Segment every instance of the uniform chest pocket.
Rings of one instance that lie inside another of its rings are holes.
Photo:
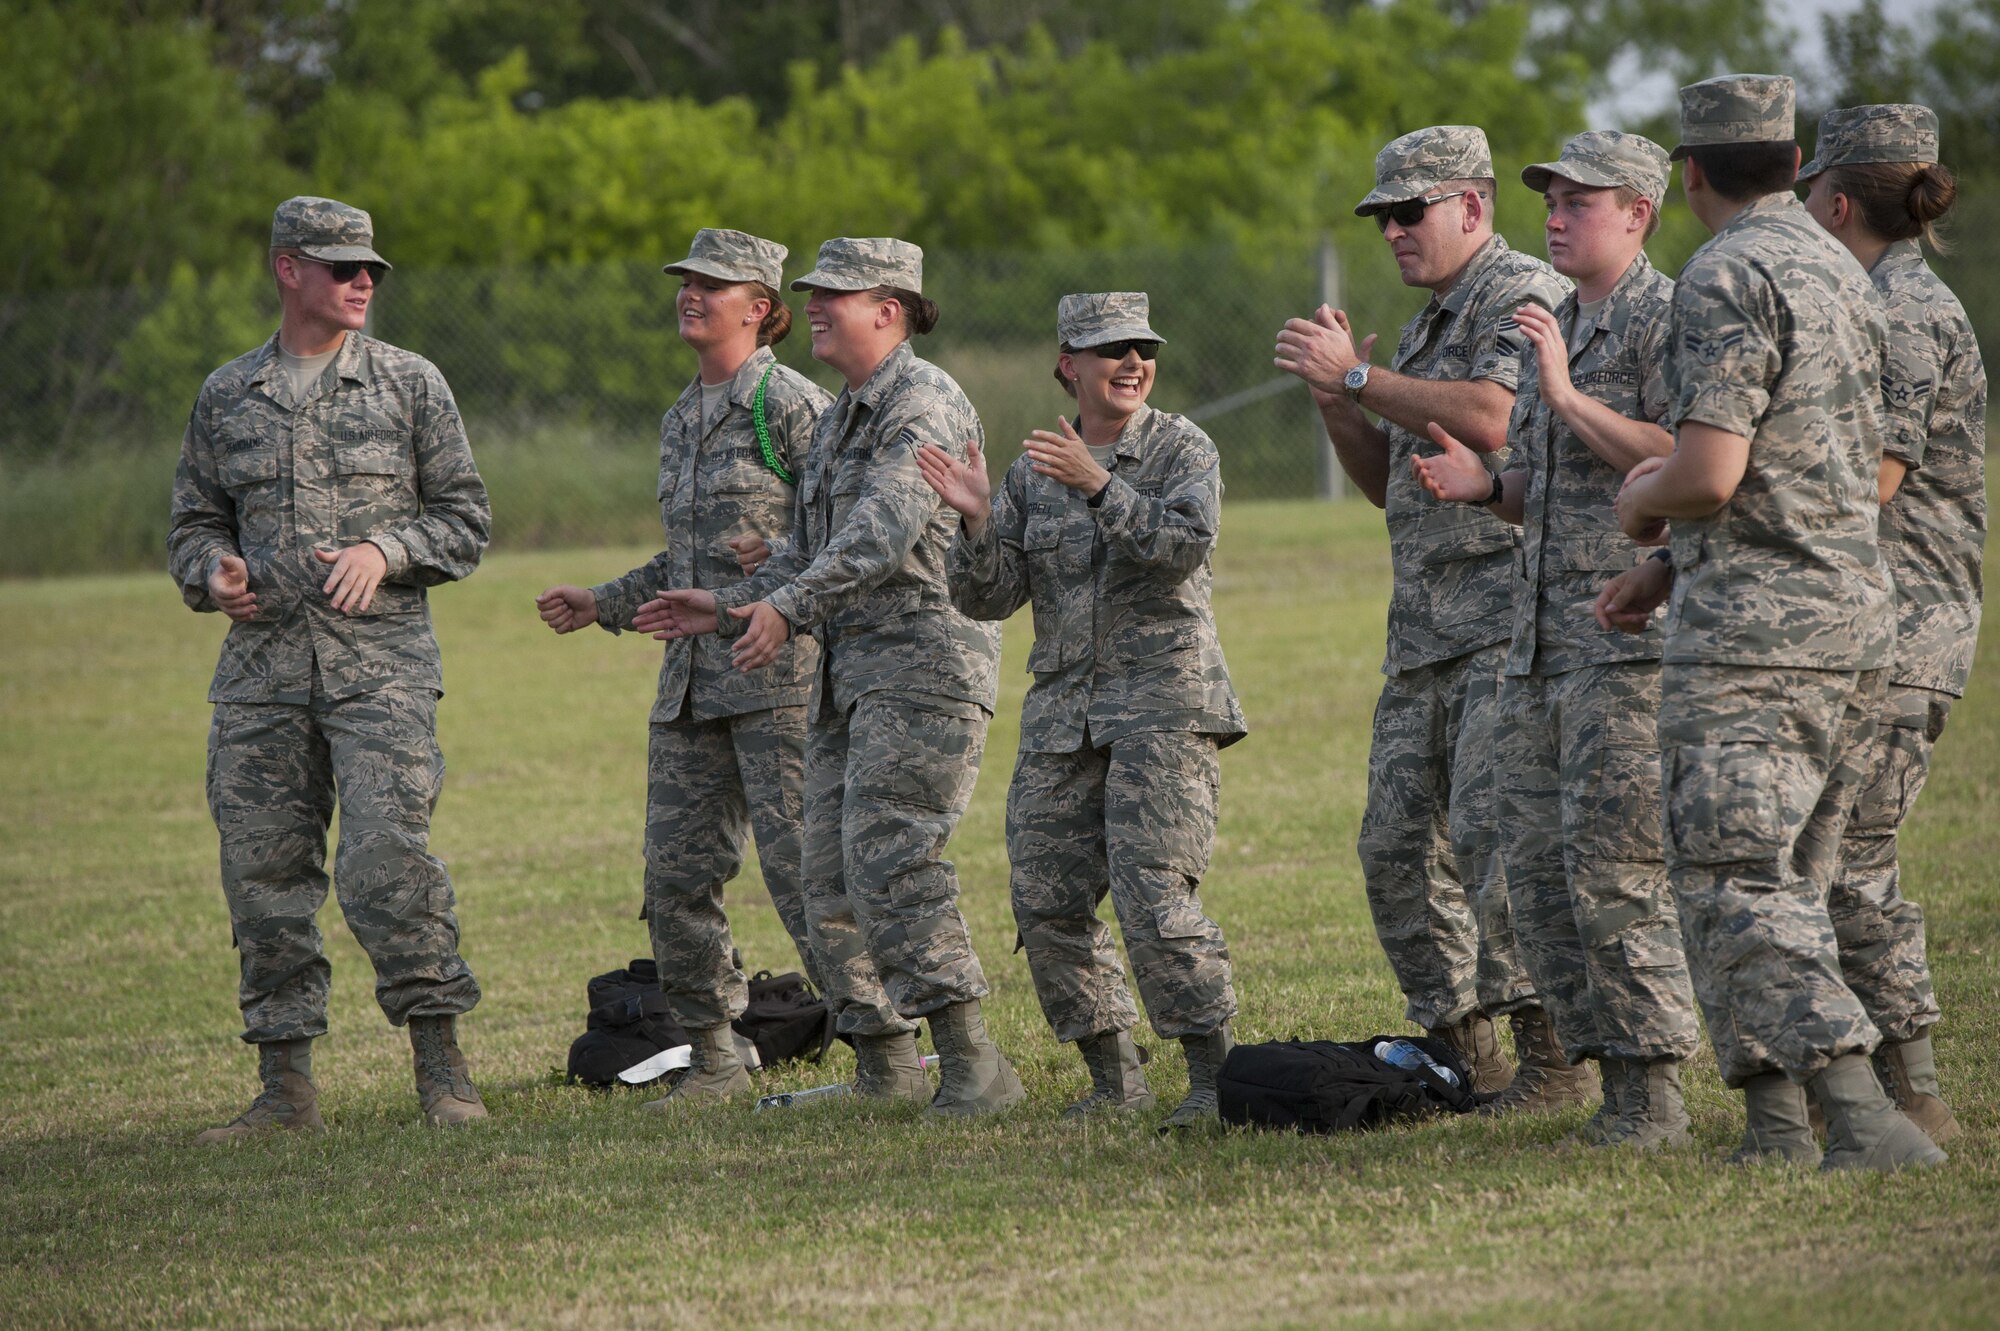
[[[785,488],[779,478],[760,462],[737,459],[705,470],[703,477],[704,489],[713,494],[754,495],[769,491],[777,492]]]
[[[337,485],[337,536],[343,543],[363,539],[391,523],[416,517],[421,510],[414,481],[416,467],[407,442],[400,434],[394,437],[372,437],[357,441],[336,442],[333,469]]]
[[[275,545],[281,528],[282,502],[278,486],[279,462],[277,447],[259,442],[251,442],[229,448],[218,461],[217,481],[231,496],[237,511],[239,543],[246,547]]]

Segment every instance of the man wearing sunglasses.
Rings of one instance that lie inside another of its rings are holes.
[[[1510,1014],[1519,1051],[1550,1106],[1583,1098],[1561,1066],[1548,1066],[1547,1020],[1515,948],[1493,817],[1492,748],[1494,706],[1511,630],[1511,583],[1517,543],[1516,530],[1481,507],[1439,503],[1426,493],[1410,458],[1437,451],[1428,433],[1434,422],[1484,454],[1503,448],[1526,339],[1513,316],[1526,303],[1554,308],[1570,285],[1543,262],[1511,250],[1493,231],[1494,173],[1484,132],[1473,126],[1433,126],[1397,138],[1376,156],[1376,186],[1354,210],[1375,219],[1407,285],[1428,289],[1432,299],[1403,329],[1396,355],[1386,370],[1368,363],[1375,337],[1357,340],[1344,312],[1321,307],[1311,319],[1293,319],[1278,333],[1276,363],[1310,385],[1344,471],[1373,503],[1386,510],[1394,577],[1382,691],[1374,718],[1368,794],[1359,847],[1371,914],[1414,1021],[1455,1046],[1473,1068],[1475,1089],[1492,1093],[1507,1087],[1514,1072],[1499,1048],[1492,1017]]]
[[[429,820],[445,774],[434,725],[443,680],[424,589],[471,574],[487,542],[491,513],[451,391],[433,364],[362,333],[377,283],[390,267],[373,249],[369,214],[326,198],[297,197],[278,206],[269,258],[282,309],[280,329],[268,342],[208,376],[187,425],[173,493],[169,568],[190,609],[222,612],[232,621],[208,697],[215,707],[208,743],[207,795],[220,836],[223,886],[239,956],[243,1039],[259,1048],[261,1091],[242,1115],[196,1140],[223,1143],[270,1130],[320,1127],[310,1045],[325,1032],[330,968],[314,918],[326,895],[326,835],[337,802],[341,820],[334,880],[345,920],[375,966],[377,999],[391,1023],[410,1027],[419,1099],[427,1122],[447,1126],[486,1116],[455,1039],[454,1018],[475,1005],[481,990],[459,953],[452,888],[443,864],[427,852]]]

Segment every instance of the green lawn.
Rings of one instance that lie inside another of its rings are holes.
[[[990,1023],[1029,1084],[1028,1105],[1001,1121],[942,1125],[848,1103],[757,1115],[729,1106],[662,1120],[638,1113],[639,1096],[567,1088],[556,1073],[581,1022],[585,979],[646,950],[637,916],[645,725],[656,665],[649,640],[547,634],[530,604],[542,586],[621,573],[648,550],[507,554],[434,599],[450,687],[441,716],[450,775],[433,842],[456,876],[467,955],[488,993],[463,1030],[493,1121],[446,1135],[418,1127],[405,1042],[379,1018],[365,959],[328,905],[336,1029],[315,1057],[330,1132],[202,1152],[187,1145],[195,1131],[235,1114],[252,1089],[253,1058],[236,1040],[235,967],[201,787],[207,682],[223,623],[185,613],[163,574],[0,584],[0,1308],[9,1326],[922,1326],[1708,1325],[1991,1326],[2000,1321],[2000,892],[2000,666],[1992,640],[1905,842],[1906,880],[1930,911],[1945,1089],[1967,1131],[1946,1169],[1919,1177],[1834,1177],[1722,1167],[1741,1117],[1704,1056],[1689,1079],[1700,1149],[1643,1160],[1556,1148],[1576,1120],[1456,1121],[1335,1140],[1232,1133],[1161,1141],[1145,1121],[1069,1126],[1054,1115],[1084,1084],[1080,1062],[1049,1039],[1011,939],[1001,826],[1027,631],[1015,623],[988,769],[955,846],[969,917],[994,987]],[[1244,1039],[1361,1035],[1399,1027],[1400,1001],[1369,929],[1354,852],[1387,576],[1386,545],[1374,511],[1354,505],[1232,505],[1218,562],[1218,617],[1254,734],[1224,754],[1224,820],[1205,899],[1233,944]],[[732,916],[748,963],[788,968],[789,945],[753,874],[733,890]],[[768,1089],[810,1086],[848,1073],[843,1049],[828,1066],[766,1075]],[[1174,1052],[1153,1065],[1163,1103],[1181,1094]]]

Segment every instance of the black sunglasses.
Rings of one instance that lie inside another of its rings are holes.
[[[374,283],[379,284],[383,279],[386,270],[383,266],[363,261],[329,261],[302,254],[296,257],[315,263],[327,268],[334,284],[345,285],[353,282],[364,268],[368,270]]]
[[[1150,340],[1132,339],[1096,345],[1090,349],[1099,357],[1111,360],[1122,360],[1130,352],[1136,352],[1143,361],[1152,361],[1156,358],[1159,342]]]
[[[1376,211],[1373,215],[1379,230],[1386,231],[1387,223],[1392,220],[1405,229],[1420,225],[1430,206],[1472,192],[1466,189],[1440,195],[1399,201]]]

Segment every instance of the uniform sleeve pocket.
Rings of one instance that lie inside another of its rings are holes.
[[[1711,745],[1678,746],[1668,751],[1665,806],[1667,831],[1673,858],[1688,864],[1717,864],[1768,860],[1779,854],[1781,837],[1775,762],[1767,744],[1740,741]]]

